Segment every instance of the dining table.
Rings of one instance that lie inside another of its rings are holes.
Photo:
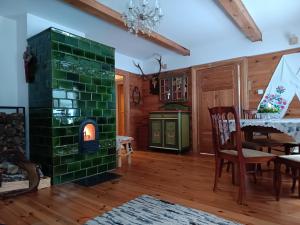
[[[264,133],[284,133],[293,138],[295,142],[300,143],[300,118],[284,118],[280,119],[241,119],[240,121],[241,131],[242,129],[245,133],[245,138],[250,141],[253,137],[253,133],[257,132]],[[230,119],[229,124],[229,131],[231,132],[235,131],[235,121]]]

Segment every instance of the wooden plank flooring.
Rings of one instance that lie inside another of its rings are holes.
[[[250,176],[247,183],[247,205],[239,206],[236,202],[237,187],[231,186],[230,177],[225,171],[220,181],[217,193],[212,192],[214,169],[213,157],[194,155],[180,155],[152,152],[135,151],[133,158],[133,164],[129,168],[124,161],[122,168],[116,171],[123,176],[120,179],[90,187],[84,187],[73,184],[65,184],[41,190],[37,193],[29,194],[0,202],[0,224],[15,225],[32,224],[36,225],[47,224],[51,225],[66,224],[81,224],[88,220],[128,201],[142,194],[147,194],[176,203],[202,210],[227,218],[236,220],[245,224],[282,224],[286,225],[295,224],[300,224],[300,200],[289,192],[290,184],[290,178],[285,177],[281,202],[276,202],[272,190],[272,174],[264,173],[262,177],[258,177],[258,183],[254,184]]]

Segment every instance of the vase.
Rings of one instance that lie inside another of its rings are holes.
[[[257,113],[257,118],[260,119],[278,119],[280,118],[280,114],[278,113]]]

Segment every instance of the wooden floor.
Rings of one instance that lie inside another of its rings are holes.
[[[276,202],[272,190],[272,184],[271,174],[264,173],[263,177],[258,177],[258,182],[255,186],[250,176],[247,183],[247,205],[240,206],[236,202],[237,187],[231,186],[229,174],[225,173],[221,180],[217,193],[212,193],[213,176],[214,172],[213,165],[213,158],[209,156],[189,155],[180,155],[151,152],[135,151],[133,158],[133,164],[129,168],[124,161],[122,169],[116,170],[123,176],[118,180],[108,182],[91,187],[84,187],[73,184],[65,184],[41,190],[39,192],[0,202],[0,224],[13,225],[32,224],[36,225],[45,224],[53,225],[60,224],[81,224],[88,220],[128,201],[142,194],[149,194],[165,200],[213,213],[223,217],[235,220],[245,224],[282,224],[286,225],[295,224],[300,224],[300,199],[289,193],[290,183],[289,178],[284,178],[282,198],[280,202]]]

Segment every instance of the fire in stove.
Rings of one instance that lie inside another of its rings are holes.
[[[79,131],[79,151],[82,153],[87,153],[96,152],[99,148],[99,137],[97,125],[95,121],[90,119],[86,119],[88,120],[85,120],[81,123]]]

